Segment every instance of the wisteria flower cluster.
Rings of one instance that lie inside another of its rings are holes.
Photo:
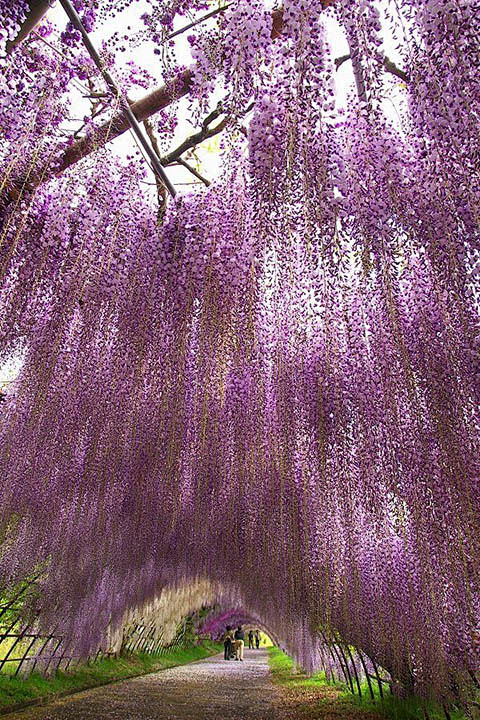
[[[216,635],[224,622],[250,621],[269,631],[307,669],[323,664],[330,673],[339,671],[328,640],[334,636],[360,653],[366,667],[381,666],[406,690],[447,702],[467,699],[478,665],[480,522],[479,400],[480,396],[479,257],[478,54],[473,1],[400,0],[386,10],[381,0],[285,1],[282,27],[271,33],[271,7],[239,0],[224,12],[217,31],[198,31],[193,42],[196,62],[192,94],[207,104],[220,72],[233,118],[253,102],[249,130],[225,151],[225,173],[212,187],[172,201],[161,224],[146,188],[140,160],[115,161],[102,135],[95,152],[60,175],[57,163],[73,65],[63,66],[36,41],[19,47],[8,60],[0,89],[2,191],[0,249],[0,361],[23,354],[22,370],[0,407],[0,505],[2,509],[1,584],[8,587],[43,566],[38,621],[45,628],[57,627],[78,654],[94,650],[131,608],[154,602],[165,589],[209,581],[205,602],[216,607],[203,628]],[[382,112],[382,97],[388,87],[380,38],[381,15],[399,14],[405,34],[405,111],[398,123]],[[335,108],[333,53],[323,20],[326,12],[335,17],[349,43],[356,87],[343,114]],[[170,14],[203,8],[199,2],[162,3]],[[8,28],[23,21],[12,9]]]

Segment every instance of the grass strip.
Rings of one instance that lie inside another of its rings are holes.
[[[337,717],[342,720],[379,720],[382,716],[377,712],[372,712],[354,706],[348,697],[342,695],[341,688],[327,684],[323,671],[308,677],[301,669],[295,667],[291,658],[276,647],[269,648],[269,664],[271,669],[273,682],[279,687],[282,700],[282,708],[289,720],[330,720]]]
[[[362,719],[409,720],[425,720],[426,716],[432,720],[445,720],[444,710],[436,704],[431,702],[423,703],[419,698],[413,697],[402,699],[387,693],[382,700],[376,693],[375,700],[371,700],[367,684],[361,685],[362,697],[349,693],[344,685],[340,683],[333,685],[326,682],[325,672],[320,672],[308,677],[301,669],[296,669],[291,658],[276,647],[269,648],[269,664],[271,669],[273,682],[280,687],[287,703],[291,704],[292,709],[289,719],[301,718],[305,720],[325,720],[336,717],[346,720]],[[451,720],[467,720],[466,716],[458,710],[450,709]]]

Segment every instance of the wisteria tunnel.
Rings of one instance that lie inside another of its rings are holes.
[[[228,623],[260,627],[308,673],[322,669],[355,693],[366,678],[371,692],[411,695],[475,717],[480,707],[480,483],[479,408],[480,6],[473,0],[187,0],[0,0],[0,673],[48,672],[127,648],[153,652],[179,642],[187,631],[219,638]]]

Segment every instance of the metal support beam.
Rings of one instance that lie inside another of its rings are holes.
[[[139,124],[126,99],[120,92],[93,45],[83,24],[78,14],[69,0],[59,0],[62,6],[73,25],[81,34],[86,48],[104,79],[113,96],[118,98],[128,119],[131,127],[151,161],[155,172],[168,190],[172,197],[176,197],[176,191],[172,184],[168,178],[158,156],[153,149],[147,140]]]

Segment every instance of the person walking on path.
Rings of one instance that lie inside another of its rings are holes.
[[[259,649],[260,641],[260,634],[258,628],[255,632],[255,639],[256,649]]]
[[[252,629],[250,629],[248,633],[248,645],[249,649],[253,649],[254,647],[254,633]]]
[[[234,634],[235,642],[235,646],[236,660],[243,661],[244,645],[244,632],[240,624]]]
[[[232,653],[234,640],[234,634],[232,629],[230,625],[226,625],[226,631],[223,636],[224,646],[224,659],[229,661],[232,657]]]

